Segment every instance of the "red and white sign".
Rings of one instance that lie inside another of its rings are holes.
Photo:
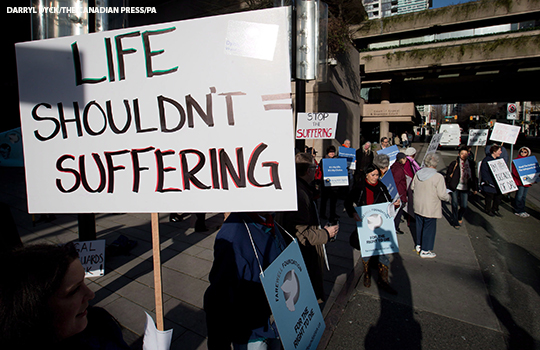
[[[290,78],[288,9],[284,7],[175,22],[16,44],[21,119],[29,213],[183,212],[211,212],[296,210],[296,186],[294,156],[293,119]]]
[[[297,118],[296,139],[334,139],[336,131],[338,117],[338,113],[298,113]]]

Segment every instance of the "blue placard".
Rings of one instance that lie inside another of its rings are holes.
[[[396,160],[397,153],[401,152],[400,151],[399,148],[395,145],[377,151],[377,154],[385,154],[389,156],[390,160],[390,167]]]
[[[521,158],[513,160],[514,164],[522,182],[522,184],[526,185],[535,183],[540,181],[540,167],[537,160],[535,156],[531,156],[529,157]]]
[[[279,332],[281,341],[285,350],[310,349],[316,349],[325,328],[325,323],[312,286],[298,243],[295,239],[273,262],[261,275],[261,280],[271,309]]]
[[[397,195],[398,197],[398,192],[393,175],[392,171],[388,170],[385,174],[381,180],[381,181],[387,188],[390,195],[392,199],[396,198]]]
[[[395,230],[394,217],[395,209],[391,202],[382,203],[358,207],[355,209],[362,220],[357,223],[357,227],[362,257],[367,257],[395,253],[399,252],[399,248]]]
[[[348,186],[348,178],[347,163],[347,159],[343,158],[322,158],[322,164],[324,184],[326,187],[333,186]]]

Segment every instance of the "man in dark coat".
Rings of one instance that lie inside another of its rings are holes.
[[[276,221],[282,225],[289,233],[297,238],[317,299],[321,302],[325,300],[323,286],[323,271],[325,264],[325,255],[323,245],[336,236],[338,232],[339,226],[337,225],[321,228],[317,210],[314,200],[314,192],[311,185],[315,176],[316,166],[312,156],[307,153],[298,153],[296,157],[297,189],[298,210],[295,212],[287,212],[276,214]]]
[[[459,229],[462,223],[463,215],[468,206],[468,200],[469,190],[476,194],[478,190],[478,182],[476,174],[476,164],[473,159],[468,158],[469,154],[467,146],[461,146],[458,157],[452,162],[449,165],[446,172],[446,185],[448,189],[452,191],[451,195],[452,199],[452,212],[453,224],[456,229]]]

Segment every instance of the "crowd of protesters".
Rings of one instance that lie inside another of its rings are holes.
[[[209,349],[262,349],[281,349],[280,337],[261,282],[261,274],[283,251],[292,240],[297,240],[318,302],[322,305],[325,301],[323,282],[324,271],[328,264],[324,246],[336,239],[339,231],[339,217],[335,204],[343,194],[338,187],[324,186],[322,163],[317,162],[315,148],[306,148],[305,152],[298,152],[295,157],[297,181],[297,210],[293,212],[271,213],[229,213],[216,237],[214,248],[214,261],[209,277],[210,284],[204,296]],[[397,234],[405,233],[399,228],[403,218],[411,231],[416,251],[420,258],[435,258],[434,248],[437,222],[442,216],[442,202],[450,202],[452,210],[450,224],[457,229],[461,228],[468,205],[469,194],[481,191],[485,199],[485,214],[500,217],[499,206],[503,198],[488,162],[509,156],[502,145],[493,144],[486,148],[486,156],[478,167],[468,147],[461,147],[457,157],[445,169],[445,176],[438,172],[440,157],[435,153],[426,154],[421,167],[415,159],[416,151],[404,134],[402,148],[391,165],[388,155],[376,151],[389,147],[391,139],[383,137],[375,148],[370,142],[364,142],[356,152],[356,170],[349,176],[351,183],[344,196],[344,210],[356,223],[362,220],[355,208],[380,203],[391,203],[395,209],[394,226]],[[118,322],[103,309],[88,306],[95,293],[84,284],[84,272],[73,245],[64,246],[44,245],[18,247],[0,256],[0,262],[12,266],[0,286],[0,327],[2,342],[10,348],[29,349],[45,344],[58,349],[127,349]],[[378,274],[377,285],[391,295],[399,292],[389,284],[389,259],[387,255],[362,257],[364,287],[371,287],[371,271],[374,266]],[[530,184],[523,182],[513,164],[512,173],[517,189],[513,205],[517,216],[526,218],[525,201]],[[393,175],[398,195],[393,199],[386,186],[381,180],[389,171]],[[351,247],[359,250],[361,245],[356,229],[349,239]],[[522,146],[516,159],[532,156],[529,148]],[[337,157],[335,146],[325,149],[324,158]],[[342,147],[351,147],[351,140],[344,140]],[[204,224],[204,216],[200,216],[200,224]],[[320,219],[328,219],[325,226]]]

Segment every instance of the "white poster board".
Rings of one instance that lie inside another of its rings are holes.
[[[443,133],[436,133],[438,134],[434,134],[431,140],[427,150],[424,156],[421,166],[424,167],[424,160],[427,155],[436,152],[439,146]]]
[[[467,145],[470,146],[484,146],[486,145],[489,131],[488,129],[470,129],[469,132],[468,142]]]
[[[521,128],[520,126],[515,126],[503,123],[495,123],[489,140],[504,142],[503,143],[515,144]]]
[[[505,194],[510,192],[517,191],[518,189],[512,176],[503,158],[499,158],[488,162],[494,178],[502,194]]]
[[[288,8],[277,8],[75,36],[16,44],[20,105],[29,213],[148,212],[212,212],[296,210],[296,192],[294,162],[294,132],[290,81]]]
[[[92,241],[88,241],[74,242],[75,247],[79,255],[79,259],[85,271],[85,278],[93,277],[97,277],[104,276],[105,272],[105,240],[94,240]]]
[[[297,113],[296,139],[334,139],[336,131],[338,117],[338,113]]]

